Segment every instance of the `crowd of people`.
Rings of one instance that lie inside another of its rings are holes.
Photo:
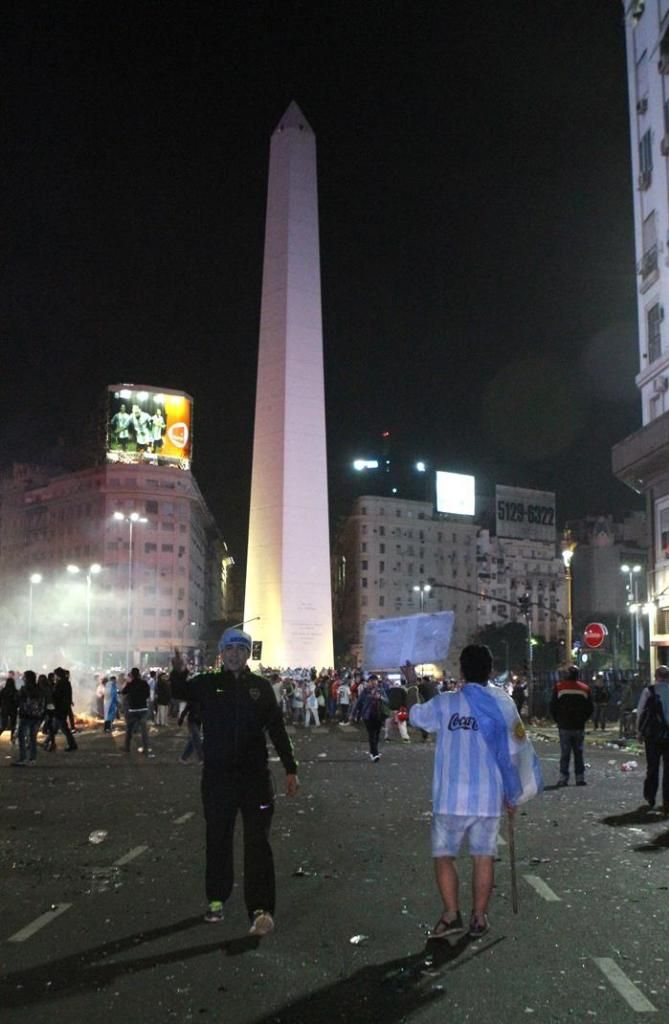
[[[287,795],[295,795],[298,788],[297,765],[287,728],[310,730],[328,725],[344,729],[359,722],[367,732],[370,762],[380,761],[379,740],[410,742],[409,724],[425,742],[435,737],[432,840],[437,883],[444,907],[431,935],[439,939],[465,929],[460,911],[455,859],[465,838],[474,861],[474,898],[468,933],[476,939],[488,931],[487,910],[493,882],[493,865],[501,812],[513,815],[518,804],[541,789],[540,771],[521,717],[526,695],[521,681],[510,691],[488,684],[493,662],[488,648],[473,645],[462,650],[460,680],[437,680],[418,674],[409,662],[385,678],[375,673],[303,670],[251,673],[247,666],[252,646],[250,635],[232,628],[224,633],[221,643],[222,670],[192,674],[177,651],[170,672],[132,670],[100,678],[97,688],[98,714],[108,733],[118,719],[124,719],[124,750],[130,752],[134,734],[139,736],[138,752],[149,757],[149,723],[163,729],[171,714],[180,725],[187,722],[189,737],[179,761],[186,765],[194,754],[203,767],[202,793],[207,830],[206,861],[207,922],[219,922],[232,888],[232,839],[237,812],[244,818],[245,894],[252,935],[264,936],[274,928],[274,881],[269,833],[274,804],[273,786],[267,761],[266,737],[270,737],[286,772]],[[67,751],[78,750],[69,670],[59,667],[47,674],[9,672],[0,691],[0,735],[7,730],[18,749],[17,767],[36,764],[39,733],[43,749],[55,751],[59,732],[64,736]],[[558,787],[568,786],[572,757],[576,785],[586,785],[583,749],[586,722],[593,717],[595,728],[605,729],[608,694],[600,679],[588,686],[573,665],[554,686],[549,710],[558,727],[561,752]],[[643,792],[647,807],[652,809],[661,786],[663,816],[669,816],[669,667],[658,666],[653,685],[644,689],[638,702],[636,728],[646,747],[647,769]]]

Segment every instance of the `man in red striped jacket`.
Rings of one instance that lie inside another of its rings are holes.
[[[574,756],[574,773],[577,787],[587,785],[584,777],[585,769],[583,754],[585,723],[593,714],[593,703],[590,688],[587,684],[579,680],[577,666],[571,666],[567,669],[565,678],[554,685],[550,705],[550,712],[558,727],[561,751],[558,787],[568,786],[570,757],[572,752]]]

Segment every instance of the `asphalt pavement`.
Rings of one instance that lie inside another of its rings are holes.
[[[299,729],[293,736],[300,765],[301,791],[294,801],[282,795],[283,770],[273,762],[278,794],[273,829],[278,895],[275,933],[262,940],[251,939],[238,883],[220,925],[204,924],[203,839],[198,767],[178,764],[186,732],[173,726],[153,732],[151,758],[122,753],[122,731],[108,737],[97,726],[80,733],[77,753],[40,751],[35,768],[11,768],[12,751],[5,736],[0,739],[0,1017],[5,1024],[49,1021],[79,1024],[113,1013],[127,1023],[214,1021],[224,1024],[313,1024],[370,1022],[432,1024],[445,1019],[500,1024],[522,1020],[623,1024],[649,1016],[669,1020],[668,962],[669,822],[640,809],[644,763],[637,751],[606,747],[618,734],[587,737],[588,787],[557,789],[558,748],[550,726],[533,729],[546,780],[546,792],[522,808],[515,825],[519,913],[512,912],[509,845],[501,844],[489,935],[476,942],[464,937],[438,942],[425,936],[440,914],[429,850],[430,788],[433,748],[413,732],[411,744],[384,743],[379,764],[369,763],[364,734],[358,726]],[[462,857],[462,913],[469,916],[469,863]],[[637,769],[620,770],[631,759]]]

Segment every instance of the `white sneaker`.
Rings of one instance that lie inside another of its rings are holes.
[[[249,935],[260,937],[264,937],[272,932],[274,928],[274,922],[271,914],[263,910],[258,910],[254,912],[253,922],[249,931]]]

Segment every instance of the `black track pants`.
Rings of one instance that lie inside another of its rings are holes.
[[[217,900],[225,902],[231,894],[234,878],[233,855],[233,839],[237,812],[241,812],[243,825],[244,865],[244,899],[250,917],[255,910],[262,909],[274,914],[275,902],[275,879],[273,859],[269,836],[274,806],[273,784],[269,772],[246,776],[242,774],[221,773],[204,769],[202,781],[202,795],[206,825],[206,895],[208,901]]]

